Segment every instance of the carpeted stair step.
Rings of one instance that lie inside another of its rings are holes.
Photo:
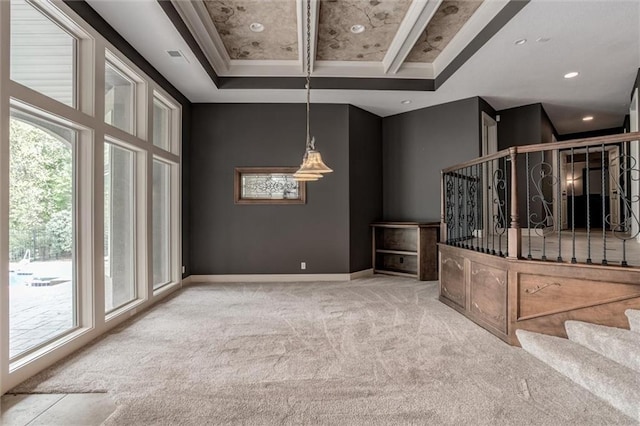
[[[517,330],[516,334],[521,344],[522,348],[589,391],[607,402],[622,412],[640,422],[640,374],[634,371],[567,339],[535,333],[523,330]]]
[[[626,309],[625,313],[628,319],[630,327],[631,330],[637,333],[640,333],[640,310],[630,309]]]
[[[636,333],[629,330],[570,320],[565,322],[565,326],[569,339],[584,346],[589,349],[640,373],[640,336]]]

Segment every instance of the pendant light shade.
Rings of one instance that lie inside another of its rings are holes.
[[[304,157],[303,163],[297,173],[308,173],[321,174],[333,172],[323,161],[320,152],[315,150],[315,140],[313,137],[309,145],[313,148],[307,150]]]
[[[298,171],[305,173],[317,173],[321,174],[333,172],[333,170],[326,166],[323,161],[320,152],[313,150],[307,151],[307,158],[306,160]]]
[[[310,64],[311,63],[310,56],[311,43],[310,38],[311,12],[310,10],[311,0],[307,0],[306,41],[306,52],[307,56],[306,65],[306,134],[306,148],[302,164],[298,171],[293,175],[296,180],[301,181],[314,181],[322,178],[324,173],[329,173],[333,171],[323,161],[320,152],[315,149],[315,138],[310,136],[310,77],[311,73]]]
[[[297,172],[293,174],[294,180],[299,181],[316,181],[323,177],[321,174],[307,173],[303,173]]]

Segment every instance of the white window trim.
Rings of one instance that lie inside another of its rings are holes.
[[[122,305],[115,308],[105,314],[105,321],[107,322],[130,310],[135,308],[148,299],[148,289],[146,285],[147,280],[146,269],[143,267],[145,258],[140,255],[146,251],[146,227],[142,225],[146,220],[146,206],[144,200],[141,195],[145,193],[147,183],[146,178],[146,153],[134,146],[110,137],[106,137],[105,143],[115,146],[133,153],[134,157],[134,164],[133,162],[135,180],[133,189],[134,211],[133,223],[134,231],[134,239],[133,237],[135,258],[134,267],[134,285],[136,292],[135,297]]]

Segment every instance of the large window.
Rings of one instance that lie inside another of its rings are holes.
[[[104,143],[104,203],[105,291],[105,308],[107,313],[122,306],[136,298],[135,269],[135,238],[136,234],[135,219],[135,153],[111,143]]]
[[[52,363],[175,289],[180,280],[180,155],[180,107],[170,95],[95,30],[79,19],[65,2],[42,0],[0,0],[0,175],[0,325],[0,393],[7,391],[30,375]]]
[[[153,164],[153,196],[152,209],[153,213],[152,217],[153,253],[153,286],[155,290],[171,281],[171,267],[170,256],[171,240],[170,213],[171,209],[170,202],[171,197],[170,188],[170,165],[154,159]]]
[[[77,134],[74,130],[16,110],[12,110],[10,122],[9,232],[10,322],[10,357],[13,358],[76,327],[76,296],[74,258],[75,245],[74,230],[75,215],[74,200],[74,157]]]
[[[162,101],[156,97],[153,101],[153,144],[165,150],[170,150],[171,136],[171,114],[173,110]]]
[[[23,0],[11,0],[11,79],[52,98],[71,106],[75,106],[76,80],[75,66],[76,62],[76,39],[61,27],[32,5]]]
[[[105,68],[105,122],[129,133],[133,133],[135,122],[135,82],[113,64],[107,62]]]

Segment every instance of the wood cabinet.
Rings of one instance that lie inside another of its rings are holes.
[[[437,247],[440,223],[436,222],[428,223],[406,222],[378,222],[372,224],[373,269],[375,273],[414,277],[420,280],[438,280]]]

